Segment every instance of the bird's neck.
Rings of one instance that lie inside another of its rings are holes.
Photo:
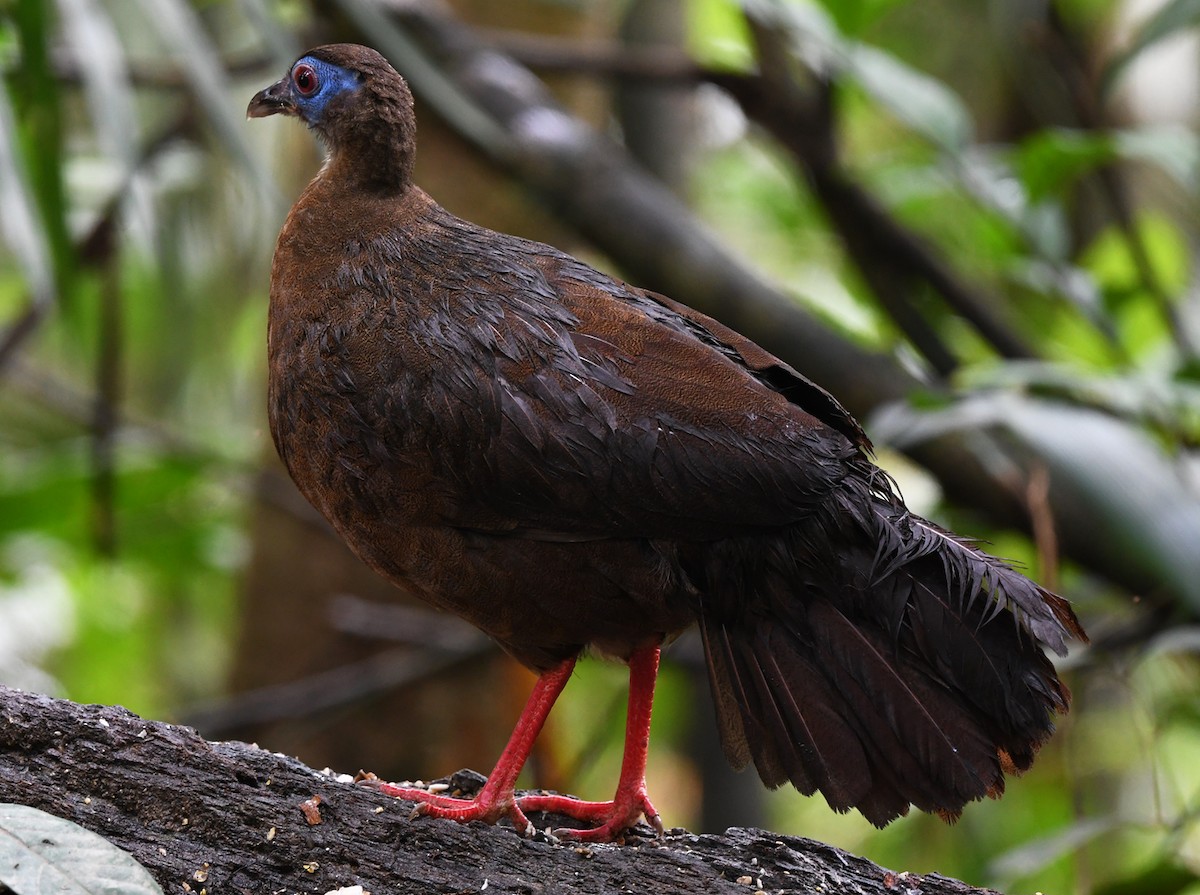
[[[412,184],[413,153],[412,144],[383,138],[371,139],[370,136],[333,147],[323,172],[326,178],[356,192],[381,195],[401,196]]]

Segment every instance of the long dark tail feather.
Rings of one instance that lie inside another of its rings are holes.
[[[752,761],[767,786],[791,782],[805,795],[820,791],[835,810],[855,808],[880,827],[915,806],[954,820],[968,801],[1003,793],[1005,774],[1024,771],[1053,730],[1053,715],[1067,712],[1071,698],[1042,648],[1065,654],[1067,638],[1087,639],[1068,603],[968,542],[907,511],[884,480],[867,475],[846,482],[816,515],[780,533],[724,542],[707,552],[694,576],[702,591],[701,626],[722,739],[729,762],[740,769]]]

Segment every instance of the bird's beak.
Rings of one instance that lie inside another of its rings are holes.
[[[279,113],[292,115],[296,114],[296,107],[290,95],[290,88],[289,77],[285,78],[256,94],[251,100],[247,109],[247,117],[252,118],[259,118]]]

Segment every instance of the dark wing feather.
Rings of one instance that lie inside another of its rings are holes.
[[[704,539],[787,524],[811,511],[846,473],[846,462],[869,444],[859,428],[832,397],[754,344],[717,323],[668,300],[614,280],[549,247],[456,224],[455,238],[472,244],[472,274],[488,282],[488,291],[470,296],[470,313],[449,299],[415,324],[424,351],[465,374],[453,381],[431,373],[424,385],[428,406],[455,408],[438,414],[433,431],[443,434],[435,448],[445,479],[457,483],[457,499],[446,521],[463,528],[556,540],[639,537]],[[492,258],[503,258],[494,272],[486,269]],[[489,244],[503,238],[503,252]]]
[[[405,362],[350,354],[359,379],[395,381],[394,398],[373,409],[370,428],[389,444],[402,444],[419,433],[447,495],[445,522],[490,533],[565,540],[639,537],[717,537],[732,527],[752,528],[786,523],[829,490],[842,473],[842,457],[858,452],[853,444],[762,382],[733,349],[718,350],[716,336],[701,337],[698,325],[641,291],[629,288],[548,247],[502,236],[465,223],[434,207],[429,221],[398,238],[365,241],[355,271],[381,285],[380,314],[380,327]],[[458,252],[433,251],[447,241],[456,244]]]

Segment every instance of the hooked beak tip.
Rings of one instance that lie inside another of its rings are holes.
[[[276,114],[294,114],[296,110],[294,104],[286,92],[286,84],[280,82],[265,89],[256,94],[250,101],[247,108],[247,118],[261,118]]]

